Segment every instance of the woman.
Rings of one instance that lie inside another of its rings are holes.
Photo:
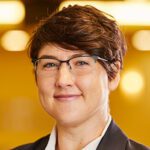
[[[123,57],[126,51],[126,45],[120,29],[114,19],[109,15],[91,6],[80,6],[76,5],[65,8],[61,11],[54,14],[41,23],[33,35],[30,42],[30,56],[34,65],[36,81],[42,106],[49,115],[56,119],[56,125],[53,129],[51,134],[38,140],[34,143],[21,146],[14,150],[86,150],[147,150],[150,149],[129,139],[125,135],[117,126],[112,119],[109,110],[109,93],[114,90],[115,90],[118,85],[120,77],[120,70],[122,69]]]

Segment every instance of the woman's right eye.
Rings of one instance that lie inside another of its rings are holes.
[[[53,63],[47,63],[43,65],[43,68],[48,68],[57,67],[57,64]]]

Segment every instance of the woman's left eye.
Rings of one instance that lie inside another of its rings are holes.
[[[84,61],[79,61],[75,64],[79,66],[85,65],[88,65],[88,63]]]

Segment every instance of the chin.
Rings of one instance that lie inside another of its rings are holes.
[[[70,116],[72,115],[66,116],[65,117],[63,116],[64,117],[55,118],[56,121],[59,125],[67,127],[75,127],[82,123],[83,121],[84,123],[83,118],[79,118],[81,117],[81,113],[79,117],[79,115],[74,115]]]

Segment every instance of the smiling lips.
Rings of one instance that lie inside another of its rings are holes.
[[[71,94],[69,95],[55,95],[54,98],[59,101],[68,101],[75,100],[82,95],[78,94],[75,94],[77,95]]]

